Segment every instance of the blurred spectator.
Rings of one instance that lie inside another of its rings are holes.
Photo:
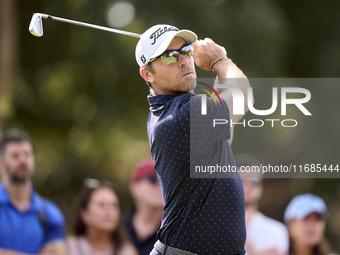
[[[319,197],[313,194],[296,195],[290,202],[287,207],[284,214],[284,221],[287,225],[290,237],[290,243],[289,254],[293,255],[328,255],[332,253],[328,245],[324,239],[325,221],[327,214],[327,208],[323,200]]]
[[[0,255],[46,254],[61,255],[66,254],[64,231],[64,219],[61,213],[54,203],[48,200],[39,196],[33,187],[31,178],[34,171],[35,162],[33,150],[29,136],[24,132],[17,130],[9,130],[2,138],[0,142],[0,169],[2,176],[2,182],[0,182]]]
[[[263,193],[263,186],[261,173],[256,172],[257,167],[260,165],[258,161],[255,157],[248,155],[240,155],[236,157],[236,162],[241,175],[244,189],[245,201],[245,214],[247,235],[246,244],[246,250],[248,255],[282,255],[288,253],[289,243],[288,231],[283,223],[270,218],[259,212],[259,202]]]
[[[108,182],[103,182],[93,179],[86,179],[84,189],[80,194],[77,201],[77,207],[75,211],[75,219],[74,232],[75,236],[67,238],[67,243],[69,251],[69,255],[136,255],[138,254],[136,250],[128,240],[122,223],[120,219],[120,205],[118,195],[116,189]]]
[[[130,186],[130,191],[135,201],[135,209],[125,220],[125,225],[128,231],[130,238],[135,246],[138,250],[140,255],[149,255],[157,239],[157,231],[161,224],[163,209],[163,202],[162,193],[155,169],[153,160],[149,159],[141,162],[135,169],[131,177]]]

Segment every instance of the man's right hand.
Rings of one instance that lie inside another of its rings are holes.
[[[212,40],[210,38],[206,38],[203,40],[199,40],[192,44],[194,49],[194,60],[197,66],[204,69],[208,71],[211,71],[214,64],[218,61],[224,58],[226,58],[225,52],[222,47],[217,44]]]

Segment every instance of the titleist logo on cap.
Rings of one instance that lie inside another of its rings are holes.
[[[154,45],[159,37],[163,34],[167,32],[174,31],[178,31],[180,30],[174,27],[166,27],[166,25],[163,29],[161,28],[160,28],[153,33],[151,34],[150,39],[154,39],[154,41],[150,44],[153,45]]]
[[[141,56],[141,61],[145,64],[146,63],[146,59],[144,55]]]

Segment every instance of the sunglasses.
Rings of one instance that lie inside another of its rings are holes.
[[[252,187],[253,186],[256,186],[260,184],[261,182],[261,180],[259,179],[250,179],[252,180],[246,179],[242,179],[242,182],[245,183],[250,183]]]
[[[110,187],[113,185],[110,182],[106,181],[101,181],[96,179],[90,178],[86,178],[84,181],[83,185],[87,188],[96,189],[100,188],[98,187],[106,186]]]
[[[157,184],[158,182],[158,178],[156,176],[152,175],[148,176],[146,176],[141,179],[142,181],[142,179],[146,180],[150,183],[153,184]]]
[[[190,45],[187,45],[178,50],[170,50],[165,52],[159,56],[151,59],[150,60],[148,64],[149,64],[158,59],[159,58],[161,58],[163,63],[163,64],[168,65],[176,63],[178,60],[181,53],[185,58],[187,58],[192,57],[194,52],[193,51],[193,47],[190,43]]]

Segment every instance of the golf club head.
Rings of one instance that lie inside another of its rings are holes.
[[[32,17],[29,27],[29,30],[31,34],[37,37],[41,37],[43,34],[43,28],[42,19],[44,15],[47,16],[47,15],[39,13],[35,13]]]

